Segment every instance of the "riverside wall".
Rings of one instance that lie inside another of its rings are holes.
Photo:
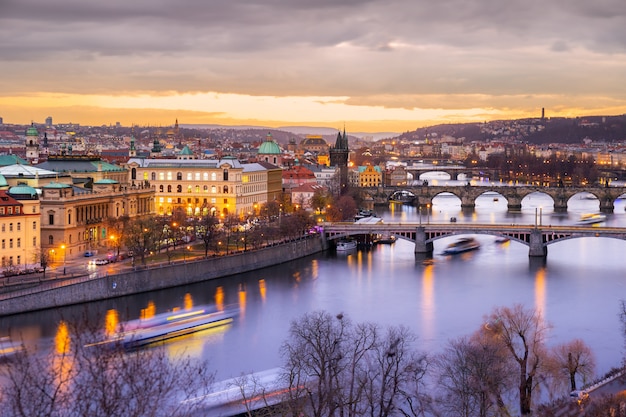
[[[101,300],[184,285],[238,274],[279,264],[318,253],[326,249],[326,243],[322,235],[312,235],[306,238],[260,249],[231,255],[215,257],[178,264],[140,270],[97,278],[67,285],[55,285],[48,288],[36,288],[26,294],[21,293],[13,297],[0,301],[0,316],[4,316]]]

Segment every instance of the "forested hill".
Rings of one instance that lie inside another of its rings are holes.
[[[479,123],[449,124],[432,126],[401,134],[399,139],[406,140],[423,140],[427,137],[439,137],[446,136],[454,138],[465,138],[465,141],[477,141],[513,139],[535,144],[558,143],[580,143],[585,139],[610,142],[626,141],[626,115],[618,116],[593,116],[574,118],[547,118],[508,120]]]

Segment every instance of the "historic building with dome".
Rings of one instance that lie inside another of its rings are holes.
[[[282,155],[282,151],[278,143],[272,137],[271,133],[268,133],[264,142],[260,146],[257,153],[257,160],[266,162],[278,166],[282,166],[283,162]]]

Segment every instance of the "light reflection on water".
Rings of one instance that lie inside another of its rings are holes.
[[[623,342],[618,315],[619,300],[626,297],[624,276],[626,242],[604,238],[575,239],[549,246],[546,264],[528,259],[528,247],[518,243],[496,244],[494,236],[476,235],[482,246],[479,250],[453,257],[440,255],[452,238],[435,241],[433,265],[425,265],[413,254],[413,244],[400,240],[392,245],[378,245],[368,252],[360,251],[349,254],[327,253],[254,272],[198,284],[90,304],[87,315],[106,326],[107,311],[116,310],[116,320],[122,321],[180,308],[190,303],[240,307],[241,314],[230,326],[217,331],[180,339],[168,345],[171,352],[185,351],[209,360],[220,380],[281,365],[280,345],[287,336],[290,322],[306,312],[323,309],[335,314],[342,312],[356,322],[374,322],[384,325],[406,325],[418,335],[418,349],[437,353],[447,341],[471,333],[484,323],[484,318],[494,307],[519,303],[539,309],[553,326],[548,343],[554,344],[581,337],[592,348],[597,358],[599,374],[621,363]],[[422,212],[422,222],[446,222],[453,215],[461,222],[535,224],[574,224],[580,213],[597,211],[598,201],[580,198],[571,199],[569,213],[554,213],[550,198],[532,194],[524,200],[522,210],[516,213],[508,213],[505,199],[489,194],[477,199],[475,212],[463,213],[457,197],[443,196],[435,198],[431,213]],[[41,342],[51,344],[62,320],[86,315],[84,306],[74,306],[50,312],[36,312],[0,320],[0,332],[21,335],[32,343]],[[419,222],[419,208],[394,205],[383,209],[375,208],[386,221]],[[607,225],[626,226],[626,213],[616,205],[615,213],[608,216]],[[541,219],[535,216],[541,207]]]

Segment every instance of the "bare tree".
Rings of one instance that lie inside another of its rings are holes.
[[[144,350],[126,351],[121,345],[114,343],[102,344],[98,343],[100,333],[88,329],[80,333],[75,333],[77,327],[62,322],[52,351],[25,350],[3,367],[5,381],[0,388],[0,407],[3,416],[13,417],[42,416],[75,417],[81,416],[124,417],[163,417],[185,416],[201,407],[201,402],[193,400],[207,394],[214,379],[214,375],[204,362],[199,362],[181,354],[172,359],[163,346]]]
[[[498,415],[509,415],[503,397],[508,390],[514,386],[511,376],[513,372],[512,364],[501,344],[494,342],[492,335],[480,331],[471,338],[462,338],[449,342],[443,352],[435,358],[434,363],[435,370],[438,376],[437,383],[439,394],[436,399],[443,414],[449,416],[475,417],[484,417]]]
[[[153,217],[144,217],[140,218],[135,218],[128,222],[125,231],[125,243],[129,250],[133,251],[133,259],[139,255],[142,264],[145,265],[145,260],[146,254],[155,249],[157,238],[160,233]]]
[[[488,327],[507,350],[518,366],[518,383],[520,415],[529,415],[532,411],[532,395],[538,384],[537,378],[540,367],[546,355],[545,348],[545,339],[549,325],[544,322],[538,311],[524,308],[521,304],[516,304],[511,308],[498,306],[488,318]]]
[[[422,382],[426,372],[427,359],[425,355],[415,353],[411,347],[415,339],[406,328],[389,328],[384,336],[376,325],[367,323],[355,325],[341,314],[335,317],[326,312],[319,311],[306,314],[291,324],[289,339],[282,345],[282,353],[286,361],[284,366],[285,380],[289,386],[290,399],[286,401],[291,415],[330,416],[337,415],[351,417],[367,415],[380,417],[400,415],[411,416],[424,415],[426,396],[422,394]]]
[[[555,376],[555,380],[558,386],[567,387],[572,391],[577,389],[577,377],[583,386],[595,376],[595,359],[591,349],[580,339],[573,340],[556,346],[552,348],[547,359],[547,367]]]
[[[219,219],[210,212],[206,212],[194,223],[196,236],[199,236],[203,243],[205,252],[205,257],[207,257],[209,249],[213,245],[219,234]]]

